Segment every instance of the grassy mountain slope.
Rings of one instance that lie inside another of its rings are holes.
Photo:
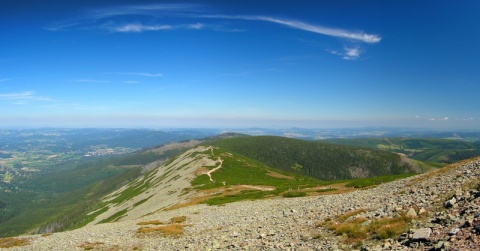
[[[89,215],[95,218],[91,224],[133,219],[164,209],[198,203],[206,203],[212,205],[241,200],[258,199],[279,196],[291,197],[322,193],[328,190],[325,186],[335,183],[327,180],[348,179],[362,177],[376,177],[376,180],[366,179],[361,182],[346,184],[346,187],[357,187],[366,186],[403,177],[415,169],[399,155],[384,151],[336,145],[278,137],[263,136],[255,137],[231,134],[212,138],[201,145],[187,151],[158,166],[137,179],[131,181],[119,189],[104,197],[98,208]]]
[[[6,205],[0,215],[0,236],[11,236],[26,232],[46,232],[59,231],[78,227],[87,223],[90,219],[85,214],[96,208],[99,200],[107,194],[117,189],[127,182],[140,176],[144,173],[164,162],[169,158],[201,142],[193,140],[179,143],[171,143],[126,155],[119,158],[100,158],[95,161],[72,163],[73,168],[45,174],[23,184],[24,189],[17,193],[6,193],[1,201]]]
[[[473,142],[457,140],[447,139],[421,138],[422,139],[414,138],[354,138],[350,139],[330,139],[324,141],[330,143],[355,146],[364,147],[402,153],[413,159],[435,163],[448,164],[480,155],[480,142]]]
[[[327,180],[334,180],[358,178],[386,175],[408,173],[419,171],[415,167],[404,160],[400,155],[380,150],[324,143],[279,137],[267,136],[258,136],[254,137],[240,137],[227,139],[215,140],[212,144],[223,149],[237,153],[264,163],[269,166],[282,170],[320,179]]]
[[[415,168],[407,159],[397,154],[371,149],[337,145],[279,137],[260,136],[258,137],[230,134],[208,139],[198,147],[199,141],[148,149],[123,157],[85,164],[69,171],[61,172],[41,180],[45,194],[50,193],[49,197],[39,201],[38,208],[28,209],[7,224],[16,224],[20,227],[14,231],[25,231],[28,224],[42,233],[69,229],[91,224],[116,221],[123,219],[134,219],[150,213],[183,203],[196,203],[219,204],[240,200],[264,198],[274,196],[301,196],[325,192],[318,187],[328,184],[332,184],[331,180],[343,180],[355,178],[386,176],[372,181],[373,183],[391,179],[388,175],[401,175],[414,172]],[[173,155],[177,156],[165,162],[166,158]],[[36,219],[28,222],[32,214]]]
[[[91,215],[96,218],[89,224],[109,222],[121,220],[135,219],[153,212],[184,203],[200,203],[217,204],[246,199],[256,199],[280,194],[292,188],[305,188],[317,186],[323,183],[319,180],[276,170],[268,167],[262,163],[239,155],[230,153],[222,149],[205,144],[191,149],[146,173],[142,176],[128,183],[121,188],[104,197],[96,210]]]

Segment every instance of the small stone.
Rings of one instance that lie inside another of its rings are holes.
[[[420,208],[418,213],[419,215],[424,214],[427,212],[423,207],[421,208]]]
[[[408,217],[415,218],[417,217],[417,214],[414,208],[410,208],[407,212],[406,216]]]
[[[456,204],[457,200],[456,201],[455,197],[453,197],[449,200],[448,200],[445,202],[444,203],[445,208],[450,208],[454,206]]]
[[[412,229],[413,233],[412,238],[411,236],[412,241],[423,241],[428,240],[432,232],[433,231],[429,228],[421,228],[419,229]]]
[[[391,247],[391,243],[388,241],[384,243],[383,246],[384,249],[389,249]]]
[[[444,248],[444,246],[445,246],[443,241],[439,241],[435,246],[436,251],[437,250],[441,250],[440,249]]]
[[[450,235],[455,235],[461,230],[458,228],[454,228],[452,229],[447,233]]]
[[[220,247],[220,245],[218,241],[217,240],[213,240],[212,244],[212,248],[217,249],[221,248]]]

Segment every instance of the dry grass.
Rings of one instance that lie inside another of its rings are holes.
[[[369,222],[367,218],[359,217],[351,218],[366,211],[365,209],[357,209],[345,213],[336,217],[335,219],[327,218],[323,221],[317,222],[315,226],[329,229],[336,235],[344,236],[345,238],[344,242],[350,244],[357,248],[364,240],[368,238],[385,239],[398,237],[409,229],[410,218],[403,214],[394,218],[386,218],[374,219]]]
[[[191,225],[181,224],[170,224],[166,225],[157,227],[143,227],[138,229],[137,232],[139,234],[147,234],[154,233],[158,232],[166,236],[178,237],[183,234],[184,228],[185,227]]]
[[[169,224],[165,224],[160,221],[157,220],[151,221],[140,222],[136,224],[139,225],[161,225],[163,226],[149,227],[142,227],[137,230],[138,235],[139,234],[145,234],[160,233],[165,236],[178,237],[183,234],[184,227],[188,226],[192,226],[188,224],[180,224],[185,222],[187,218],[186,216],[178,216],[176,217],[172,217]]]
[[[409,229],[409,224],[412,218],[405,216],[407,215],[403,214],[399,216],[394,218],[386,218],[376,219],[371,222],[367,227],[367,231],[375,236],[379,239],[396,238]]]
[[[8,237],[10,238],[0,238],[0,248],[7,248],[21,246],[25,246],[30,244],[30,242],[28,239],[24,239],[14,238]]]
[[[344,221],[351,217],[359,214],[362,213],[366,212],[366,210],[364,209],[354,209],[356,210],[352,210],[345,213],[341,215],[337,216],[337,219],[341,221]]]
[[[157,220],[154,220],[150,221],[138,222],[137,225],[160,225],[165,224],[161,221]]]
[[[357,218],[345,222],[329,224],[329,229],[335,232],[336,235],[342,235],[346,237],[345,242],[349,244],[355,244],[360,243],[369,236],[368,235],[368,234],[362,226],[361,224],[366,221],[368,220],[364,218]]]
[[[103,245],[105,243],[99,242],[85,242],[81,244],[77,247],[83,248],[85,250],[91,250],[95,248],[95,247],[99,245]]]

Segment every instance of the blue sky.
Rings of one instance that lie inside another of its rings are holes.
[[[435,128],[480,129],[480,1],[226,1],[40,1],[0,0],[0,127],[29,126],[78,127],[317,127],[397,126]]]

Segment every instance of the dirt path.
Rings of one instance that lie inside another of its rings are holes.
[[[206,174],[208,175],[211,182],[214,182],[211,176],[211,172],[212,173],[218,170],[222,167],[223,163],[223,160],[218,157],[217,162],[220,162],[220,165],[217,167],[213,169],[208,171]],[[213,152],[213,149],[212,150]]]
[[[258,186],[247,185],[241,185],[242,187],[254,189],[264,191],[272,191],[276,189],[275,187]]]

